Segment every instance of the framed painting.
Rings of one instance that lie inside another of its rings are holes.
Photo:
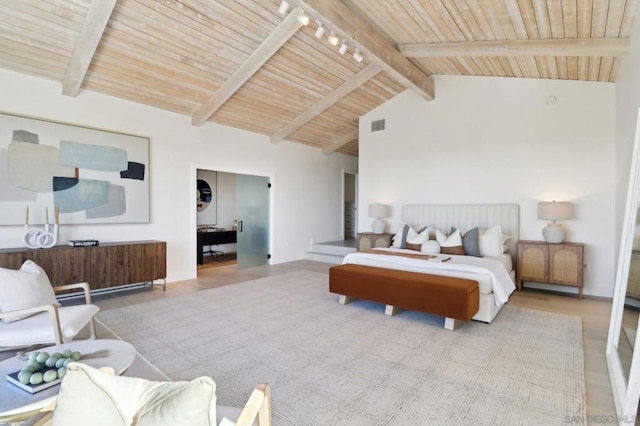
[[[196,199],[197,223],[199,225],[210,225],[212,226],[217,224],[217,172],[207,170],[197,169],[196,176],[197,176]]]
[[[59,212],[58,219],[61,224],[148,223],[150,218],[149,181],[149,138],[4,113],[0,113],[0,225],[24,225],[27,221],[34,224],[53,223],[53,211]]]

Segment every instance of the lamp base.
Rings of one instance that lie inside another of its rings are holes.
[[[373,233],[377,234],[381,234],[384,233],[385,227],[385,223],[379,218],[374,221],[372,225],[372,229]]]
[[[557,224],[549,223],[542,231],[543,237],[545,242],[550,243],[563,243],[566,236],[566,230],[561,224]]]

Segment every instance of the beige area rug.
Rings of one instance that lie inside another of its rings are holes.
[[[360,300],[344,306],[337,303],[338,296],[328,293],[328,274],[306,271],[298,271],[99,313],[99,319],[120,338],[133,344],[141,354],[172,379],[186,380],[203,375],[214,377],[219,404],[243,406],[256,382],[266,381],[272,386],[274,425],[537,425],[564,424],[567,416],[586,417],[581,318],[506,306],[491,324],[473,322],[454,332],[442,328],[443,318],[404,310],[394,317],[385,316],[381,305]]]

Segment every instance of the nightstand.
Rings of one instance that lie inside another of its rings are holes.
[[[569,286],[578,288],[580,298],[582,298],[583,286],[583,258],[584,244],[578,243],[547,243],[543,241],[519,241],[517,252],[517,277],[518,289],[521,290],[524,281]]]
[[[357,250],[360,251],[365,250],[376,247],[391,247],[392,239],[395,234],[393,233],[386,233],[378,234],[371,232],[367,232],[363,233],[357,233]]]

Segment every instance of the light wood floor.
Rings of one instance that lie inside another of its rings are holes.
[[[582,317],[583,325],[584,359],[587,397],[587,411],[589,417],[600,416],[616,416],[606,364],[605,353],[611,302],[586,298],[581,300],[575,296],[558,294],[531,289],[524,289],[513,294],[508,303],[514,305],[528,308]],[[288,272],[292,270],[303,269],[326,273],[331,265],[317,262],[303,260],[281,264],[238,271],[234,265],[198,271],[198,278],[177,283],[167,284],[167,291],[163,292],[159,286],[152,289],[135,290],[94,297],[94,302],[104,310],[145,302],[156,299],[175,297],[179,295],[259,278]]]

